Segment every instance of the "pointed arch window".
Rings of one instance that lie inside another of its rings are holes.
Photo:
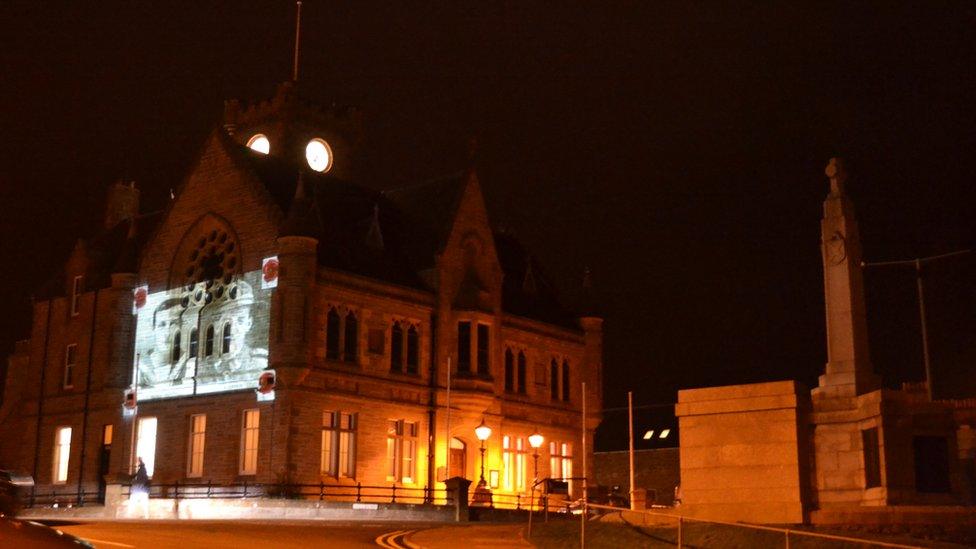
[[[344,350],[343,360],[347,362],[356,362],[358,355],[358,321],[354,314],[350,311],[345,317]]]
[[[419,335],[416,326],[411,325],[407,331],[407,350],[406,363],[407,373],[412,374],[417,374],[419,367]]]
[[[552,358],[550,364],[550,396],[552,400],[558,400],[560,396],[559,387],[559,382],[560,372],[559,365],[556,359]]]
[[[232,331],[231,322],[224,325],[222,336],[222,342],[221,353],[223,354],[230,353],[231,349],[232,335]]]
[[[514,360],[514,356],[511,349],[506,349],[504,360],[504,374],[505,392],[515,392]]]
[[[398,372],[402,371],[403,365],[403,331],[398,321],[393,324],[391,332],[391,370]]]
[[[327,315],[326,332],[326,359],[338,360],[340,355],[340,329],[341,319],[337,311],[332,307]]]
[[[209,357],[213,355],[214,347],[214,338],[215,334],[214,325],[209,325],[206,331],[205,340],[205,356]]]
[[[526,357],[523,351],[519,351],[517,361],[517,392],[521,394],[526,394]]]
[[[566,401],[570,401],[570,370],[568,360],[564,359],[562,363],[562,400]]]

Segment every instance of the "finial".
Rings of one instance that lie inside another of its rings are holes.
[[[845,168],[843,158],[832,157],[825,169],[825,173],[830,180],[831,186],[831,195],[844,195],[844,185],[847,179],[848,175]]]

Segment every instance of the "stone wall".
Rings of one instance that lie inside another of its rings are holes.
[[[679,419],[681,481],[683,512],[708,519],[765,523],[801,523],[804,519],[804,497],[807,474],[804,466],[805,440],[801,426],[807,402],[806,392],[794,381],[775,382],[685,390],[679,391],[675,412]]]

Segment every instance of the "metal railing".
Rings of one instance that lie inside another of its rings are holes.
[[[920,549],[920,546],[902,544],[859,538],[812,532],[806,530],[783,528],[737,522],[730,522],[697,518],[654,511],[621,509],[617,507],[588,503],[587,508],[620,513],[622,520],[627,524],[635,527],[660,526],[668,524],[659,521],[653,524],[649,524],[645,521],[639,525],[627,520],[625,513],[639,513],[643,518],[649,516],[665,518],[675,521],[677,530],[676,544],[679,549],[685,546],[685,525],[690,522],[719,525],[777,533],[781,535],[784,548],[790,549],[791,538],[795,540],[804,537],[875,546],[908,549]]]
[[[82,506],[86,504],[101,503],[104,493],[99,491],[84,491],[80,492],[76,486],[64,486],[60,492],[56,486],[52,486],[48,490],[40,489],[36,486],[32,486],[29,491],[25,490],[19,492],[22,501],[25,508],[30,508],[38,506],[51,507],[65,507]]]
[[[217,483],[209,482],[180,482],[150,485],[149,497],[155,499],[175,499],[179,500],[194,499],[229,498],[273,498],[303,500],[340,501],[357,503],[422,504],[453,505],[454,497],[450,490],[425,487],[405,487],[394,484],[386,485],[342,484],[331,484],[325,483],[309,484],[255,483],[248,482],[236,483]],[[123,496],[128,497],[131,485],[123,485]]]

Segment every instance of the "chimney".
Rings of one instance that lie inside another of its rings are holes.
[[[104,222],[106,230],[116,226],[119,222],[136,217],[139,212],[140,191],[136,187],[134,182],[126,183],[120,180],[110,187],[108,191],[105,217]]]

